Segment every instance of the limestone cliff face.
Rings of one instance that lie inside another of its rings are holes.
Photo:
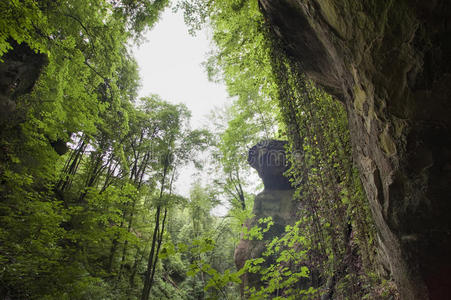
[[[293,201],[293,190],[287,178],[282,175],[288,168],[286,161],[284,146],[287,142],[272,140],[260,142],[250,149],[248,159],[249,164],[256,169],[264,184],[264,190],[255,197],[253,211],[254,217],[245,225],[249,228],[259,225],[257,220],[267,217],[272,217],[274,224],[267,233],[266,232],[262,241],[248,240],[242,239],[235,250],[235,261],[238,268],[242,268],[247,259],[260,257],[265,248],[265,242],[272,239],[276,236],[280,236],[284,231],[286,225],[295,223],[295,201]],[[251,274],[244,274],[243,279],[242,287],[249,286],[256,286],[260,283],[258,277]]]
[[[451,152],[451,2],[446,0],[418,1],[391,1],[375,0],[365,1],[343,0],[260,0],[261,8],[276,35],[284,41],[287,53],[302,64],[302,71],[345,104],[347,108],[354,158],[358,166],[378,232],[380,253],[387,269],[393,274],[403,299],[446,299],[451,293]]]

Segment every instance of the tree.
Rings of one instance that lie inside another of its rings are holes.
[[[102,286],[104,277],[98,265],[104,254],[97,244],[108,241],[115,229],[111,224],[118,221],[117,211],[127,194],[111,187],[113,182],[120,180],[117,171],[122,160],[120,141],[126,135],[131,102],[135,98],[138,79],[135,63],[127,53],[126,44],[129,38],[143,31],[145,23],[150,25],[155,21],[165,2],[146,2],[146,13],[134,18],[131,10],[123,11],[121,19],[113,13],[112,3],[105,1],[3,1],[0,5],[2,16],[0,23],[0,58],[7,67],[13,64],[26,67],[36,56],[44,61],[39,68],[27,68],[36,74],[26,74],[12,82],[4,96],[13,105],[7,122],[2,123],[0,132],[2,153],[0,164],[1,188],[0,222],[2,226],[1,245],[1,261],[6,267],[1,271],[2,293],[10,297],[38,299],[46,298],[88,297],[103,298],[107,290],[95,286]],[[39,79],[24,91],[21,82],[28,75]],[[66,144],[72,138],[75,147],[62,157],[67,148]],[[120,2],[123,7],[131,7],[133,3]],[[2,78],[6,69],[1,66]],[[96,192],[100,185],[103,193]]]
[[[177,168],[192,159],[196,151],[205,149],[208,141],[208,133],[203,131],[190,131],[187,127],[187,122],[190,116],[185,106],[181,105],[172,105],[158,101],[146,101],[143,108],[149,113],[158,114],[160,122],[158,125],[158,132],[154,138],[158,141],[157,147],[161,153],[158,163],[159,166],[157,176],[159,179],[159,191],[157,199],[155,201],[155,220],[146,272],[144,278],[144,284],[141,299],[145,300],[149,299],[150,290],[151,290],[156,270],[158,260],[158,256],[163,239],[168,210],[168,205],[172,195],[172,187]]]
[[[298,200],[303,212],[299,225],[306,232],[309,239],[305,244],[310,257],[305,263],[312,270],[311,281],[312,287],[323,286],[325,290],[346,297],[347,289],[339,289],[342,284],[354,291],[359,290],[363,294],[372,292],[356,286],[358,281],[371,282],[372,265],[367,263],[345,264],[344,260],[352,258],[352,253],[359,252],[363,261],[370,261],[374,232],[360,184],[350,158],[349,135],[344,111],[338,102],[316,87],[301,73],[302,67],[294,62],[268,26],[259,9],[259,1],[182,1],[181,5],[185,10],[185,20],[195,29],[205,24],[211,25],[216,47],[206,64],[211,77],[225,82],[231,95],[236,97],[233,108],[235,114],[221,138],[220,148],[223,152],[225,170],[236,170],[236,149],[240,147],[240,137],[249,134],[244,140],[249,140],[253,137],[275,136],[288,139],[292,155],[290,171]],[[266,268],[260,275],[269,282],[281,275]],[[230,180],[231,191],[240,198],[240,193],[235,193],[236,180]],[[265,293],[275,292],[270,283]],[[351,241],[354,234],[359,235],[358,242]],[[269,125],[277,124],[275,130],[268,130]],[[366,274],[356,280],[355,273]],[[281,291],[283,296],[290,288],[285,286],[286,291]]]

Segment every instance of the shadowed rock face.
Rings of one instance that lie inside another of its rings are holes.
[[[243,267],[247,259],[260,257],[265,248],[265,243],[284,232],[286,225],[292,225],[295,221],[295,215],[296,211],[293,199],[293,190],[288,179],[283,174],[288,168],[284,147],[287,143],[286,141],[268,140],[259,143],[250,149],[248,159],[249,164],[256,169],[264,184],[264,190],[255,197],[253,211],[254,217],[245,224],[249,229],[257,225],[259,219],[271,216],[274,223],[268,232],[266,232],[262,241],[250,240],[242,239],[235,250],[235,263],[239,269]],[[242,277],[242,293],[245,286],[256,287],[260,285],[259,277],[254,274],[244,274]]]
[[[20,96],[31,92],[43,68],[48,62],[47,57],[43,54],[38,54],[31,50],[26,43],[19,44],[11,41],[12,50],[6,53],[1,59],[5,62],[0,62],[0,125],[10,121],[14,116],[16,108],[16,99]]]
[[[17,107],[18,101],[20,101],[20,97],[29,93],[32,91],[44,68],[48,63],[48,59],[46,55],[41,53],[36,53],[25,43],[18,44],[14,41],[10,41],[12,48],[2,58],[3,62],[0,62],[0,126],[4,130],[17,130],[17,125],[24,121],[25,116],[23,112],[18,112]],[[62,139],[52,140],[48,139],[50,144],[59,155],[65,154],[69,149],[66,141]]]
[[[378,231],[379,249],[382,262],[395,279],[403,299],[447,299],[451,293],[451,148],[451,1],[445,0],[423,1],[395,1],[373,0],[365,1],[343,0],[259,0],[261,8],[274,32],[284,42],[287,53],[300,63],[302,71],[345,104],[348,114],[354,160],[357,164]]]
[[[248,160],[249,165],[255,169],[256,169],[260,177],[263,181],[265,189],[271,190],[272,189],[277,189],[281,190],[292,189],[290,181],[282,174],[288,170],[288,165],[285,154],[285,149],[286,141],[269,140],[265,140],[252,147],[249,151]]]

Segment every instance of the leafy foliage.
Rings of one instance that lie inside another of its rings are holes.
[[[0,63],[17,71],[18,77],[1,90],[1,97],[13,103],[10,116],[0,118],[0,263],[0,294],[9,299],[175,299],[237,299],[242,274],[252,274],[259,279],[259,286],[242,287],[244,295],[252,299],[315,299],[324,295],[335,298],[386,298],[396,294],[390,282],[379,273],[374,252],[375,232],[358,176],[352,162],[345,110],[339,103],[309,81],[272,34],[260,12],[257,0],[180,1],[178,7],[183,9],[192,33],[206,24],[212,28],[215,47],[204,65],[211,79],[224,81],[232,98],[230,106],[216,116],[218,123],[213,134],[203,130],[190,130],[188,107],[169,103],[154,94],[137,100],[139,81],[136,63],[127,50],[128,41],[140,42],[144,32],[154,24],[168,1],[104,1],[59,1],[12,0],[0,2]],[[291,178],[299,209],[298,220],[278,236],[267,238],[274,221],[269,217],[260,220],[258,227],[248,228],[244,225],[252,215],[252,194],[257,190],[245,154],[258,140],[270,138],[288,139],[291,167],[287,175]],[[188,199],[174,193],[174,186],[181,167],[191,162],[200,167],[199,154],[212,145],[215,164],[209,176],[217,179],[207,184],[195,183]],[[241,270],[236,270],[233,260],[234,249],[239,239],[250,239],[264,246],[260,257],[249,259]],[[39,57],[46,61],[29,90],[21,90],[21,79],[28,79],[16,67]],[[216,217],[210,213],[225,198],[231,205],[226,217]]]
[[[206,63],[207,70],[213,79],[223,79],[227,85],[230,94],[236,97],[233,107],[234,114],[221,140],[228,149],[234,149],[234,145],[239,145],[238,132],[247,133],[247,140],[276,136],[288,140],[291,165],[288,175],[291,179],[299,205],[299,221],[283,235],[265,243],[267,248],[262,257],[248,262],[246,272],[258,274],[261,283],[260,288],[250,287],[247,296],[256,298],[275,297],[293,297],[304,294],[306,298],[327,294],[333,298],[373,297],[378,294],[377,287],[382,285],[383,277],[376,269],[374,246],[375,231],[358,175],[351,158],[350,141],[345,110],[340,103],[313,85],[302,73],[302,68],[284,50],[284,46],[273,34],[259,10],[258,1],[208,1],[201,4],[197,1],[182,1],[185,8],[185,18],[194,30],[206,22],[214,29],[213,38],[217,47]],[[261,229],[252,228],[251,232],[257,236]],[[246,119],[254,125],[259,124],[258,128],[248,125]],[[266,124],[270,124],[275,129],[267,130]],[[234,140],[229,139],[228,132],[232,133]],[[233,151],[230,157],[237,157]],[[294,266],[302,269],[289,269]],[[231,159],[226,159],[226,166]]]

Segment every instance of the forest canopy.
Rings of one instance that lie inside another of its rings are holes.
[[[227,109],[215,113],[211,130],[191,129],[189,108],[182,104],[173,104],[153,94],[138,99],[140,81],[136,62],[129,50],[129,44],[142,42],[144,33],[156,24],[168,1],[98,0],[58,1],[13,0],[0,2],[0,106],[0,198],[0,296],[6,299],[237,299],[242,295],[253,299],[315,297],[327,294],[333,285],[337,297],[372,297],[393,294],[391,283],[381,279],[374,268],[374,230],[357,172],[350,158],[350,144],[345,112],[342,105],[308,80],[275,39],[256,0],[178,1],[174,6],[182,10],[192,35],[203,26],[211,27],[215,46],[205,64],[209,79],[224,82],[232,99]],[[275,222],[269,217],[257,222],[262,226],[249,228],[258,183],[252,177],[246,154],[258,141],[271,139],[286,140],[290,167],[287,174],[291,181],[297,206],[303,214],[279,235],[266,240],[267,248],[262,257],[248,260],[242,269],[237,269],[234,262],[234,250],[241,239],[260,240]],[[201,153],[208,153],[214,163],[202,171],[209,181],[199,180],[193,184],[189,197],[174,193],[181,167],[191,163],[202,169]],[[260,288],[239,286],[245,273],[255,274],[262,283]],[[222,202],[227,202],[229,209],[225,217],[217,217],[210,212]]]

